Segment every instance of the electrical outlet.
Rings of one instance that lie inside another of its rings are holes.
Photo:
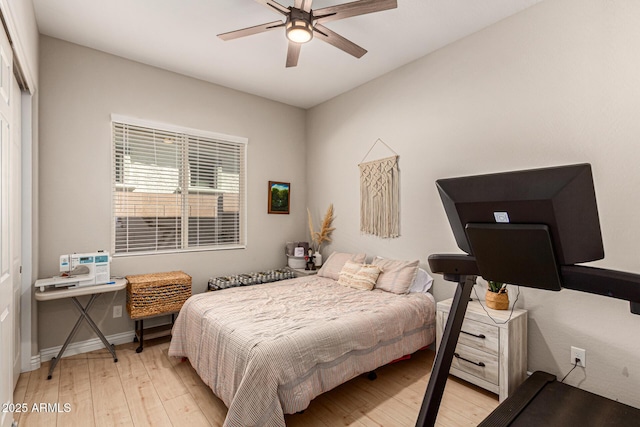
[[[571,349],[571,361],[570,359],[571,364],[575,364],[576,363],[576,359],[580,359],[576,366],[586,367],[586,350],[572,346]]]
[[[113,318],[117,318],[122,317],[122,306],[120,305],[116,305],[118,306],[113,306]]]

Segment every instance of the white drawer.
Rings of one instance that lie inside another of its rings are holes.
[[[499,395],[500,401],[505,399],[526,379],[527,359],[527,311],[520,309],[505,312],[490,310],[490,315],[478,300],[473,300],[468,303],[455,351],[459,356],[453,358],[450,373],[469,382]],[[444,331],[452,305],[453,299],[437,302],[436,322],[437,326],[437,346],[440,351]],[[498,319],[497,323],[492,320]]]
[[[458,343],[487,353],[497,357],[499,350],[499,330],[497,326],[490,325],[472,320],[468,319],[465,319],[462,326],[460,335],[459,333]]]
[[[491,354],[459,343],[456,349],[454,357],[451,365],[452,369],[457,369],[496,385],[499,385],[498,380],[499,376],[498,371],[499,364],[497,355]]]

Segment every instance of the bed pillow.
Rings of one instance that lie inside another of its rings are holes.
[[[414,281],[418,270],[419,260],[411,261],[405,261],[386,259],[376,257],[372,263],[378,266],[383,270],[379,276],[375,288],[390,292],[397,294],[406,294]]]
[[[352,261],[360,264],[364,263],[367,255],[363,253],[357,254],[333,252],[321,267],[317,274],[318,276],[323,277],[330,278],[337,281],[339,279],[339,275],[344,265],[348,261]]]
[[[423,268],[418,268],[415,280],[414,280],[409,289],[409,293],[427,293],[432,286],[434,280]]]
[[[346,261],[339,275],[338,283],[344,286],[352,287],[352,288],[369,291],[373,289],[381,271],[379,266],[368,264],[362,264],[351,261]]]

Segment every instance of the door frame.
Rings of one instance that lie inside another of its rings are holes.
[[[23,42],[20,37],[19,25],[14,16],[20,16],[19,6],[8,0],[0,0],[0,13],[5,31],[11,41],[14,60],[14,69],[19,74],[17,78],[21,91],[22,110],[21,117],[22,173],[22,264],[21,327],[21,372],[31,371],[40,368],[40,357],[37,342],[37,313],[33,285],[38,275],[38,270],[36,245],[37,239],[38,206],[37,199],[38,195],[37,174],[38,155],[37,136],[38,106],[38,95],[35,74],[30,68]],[[0,24],[0,31],[4,30]]]

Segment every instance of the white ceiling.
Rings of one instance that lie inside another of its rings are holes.
[[[327,27],[369,51],[360,60],[316,38],[303,46],[297,68],[285,68],[287,44],[283,28],[230,41],[222,41],[215,35],[282,19],[281,15],[252,0],[33,0],[39,30],[43,34],[207,81],[303,108],[309,108],[349,90],[533,5],[541,0],[398,0],[398,8],[326,23]],[[350,0],[314,0],[313,9],[349,2]],[[293,6],[293,0],[281,0],[280,5]]]

